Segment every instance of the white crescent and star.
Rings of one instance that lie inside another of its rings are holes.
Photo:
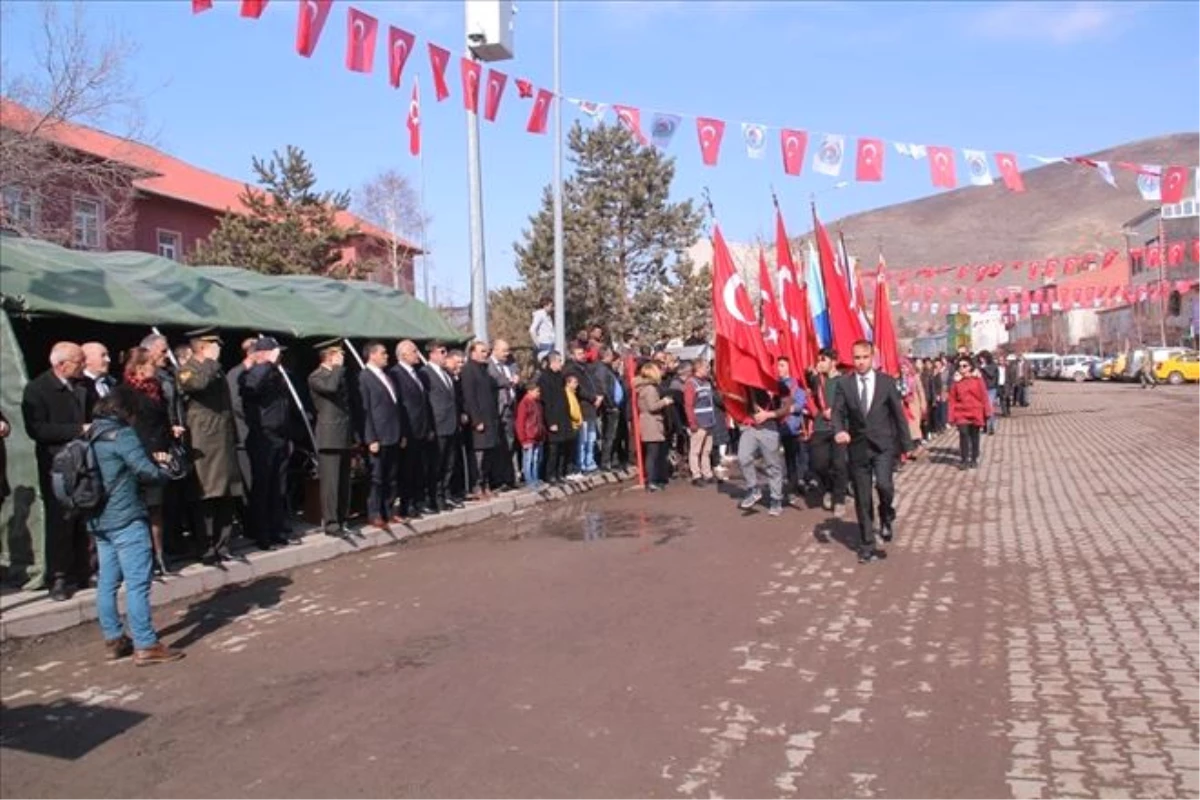
[[[727,311],[733,318],[746,325],[753,324],[742,313],[737,304],[737,291],[745,286],[740,274],[735,272],[726,282],[722,292],[722,299]]]
[[[393,52],[396,63],[399,67],[403,67],[407,59],[409,50],[407,42],[402,39],[397,39],[393,45]]]
[[[949,161],[948,156],[943,152],[938,151],[934,156],[934,161],[939,171],[944,171],[947,169]]]
[[[869,163],[872,163],[875,159],[878,149],[874,143],[865,143],[863,147],[864,160]]]

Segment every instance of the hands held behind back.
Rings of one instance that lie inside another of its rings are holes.
[[[839,444],[848,444],[851,440],[851,435],[847,432],[843,431],[835,434],[834,441]]]

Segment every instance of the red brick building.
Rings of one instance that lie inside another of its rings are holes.
[[[61,186],[48,193],[43,186],[41,196],[6,179],[4,167],[0,163],[0,215],[5,220],[37,221],[40,215],[56,215],[68,231],[69,245],[79,249],[141,251],[180,261],[216,228],[221,214],[247,212],[239,198],[245,183],[209,172],[154,148],[81,125],[58,123],[46,127],[44,137],[75,158],[100,160],[131,181],[134,192],[131,223],[126,234],[116,238],[105,234],[105,214],[112,204],[79,187]],[[360,233],[349,238],[343,245],[343,263],[367,262],[377,266],[372,279],[390,286],[390,234],[344,210],[337,214],[338,225],[357,228]],[[33,130],[37,117],[31,110],[0,97],[0,127],[22,131]],[[401,288],[413,293],[413,258],[421,252],[416,244],[400,239]]]

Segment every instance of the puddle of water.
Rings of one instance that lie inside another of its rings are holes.
[[[527,519],[508,521],[506,538],[510,541],[543,538],[558,538],[570,541],[590,543],[615,539],[643,539],[653,546],[661,546],[689,533],[691,520],[683,516],[645,511],[598,511],[584,506],[533,516]]]

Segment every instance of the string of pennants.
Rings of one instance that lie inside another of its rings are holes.
[[[1156,301],[1174,291],[1184,294],[1199,285],[1200,281],[1190,279],[1174,281],[1166,280],[1137,285],[1124,285],[1059,287],[1049,286],[1030,289],[998,287],[990,291],[986,288],[908,285],[896,298],[901,307],[914,314],[956,313],[972,310],[1000,310],[1013,316],[1039,315],[1056,311],[1086,308],[1095,309],[1112,308],[1137,302]]]
[[[837,133],[811,134],[804,129],[776,127],[741,121],[740,130],[748,158],[765,159],[770,131],[778,130],[778,151],[785,175],[800,176],[807,160],[813,173],[834,178],[842,176],[853,137]],[[890,141],[897,155],[917,160],[928,159],[933,187],[952,189],[960,185],[956,158],[960,152],[966,167],[965,182],[977,186],[993,185],[998,177],[1011,192],[1026,191],[1015,152],[993,152],[990,164],[987,151]],[[640,143],[666,150],[686,118],[694,119],[703,164],[717,166],[727,125],[722,119],[657,111],[648,114],[649,136],[642,130],[642,111],[638,107],[562,97],[599,125],[610,107],[618,120]],[[1113,167],[1134,173],[1141,196],[1150,202],[1181,203],[1191,172],[1200,187],[1200,170],[1195,167],[1099,161],[1084,157],[1051,157],[1032,155],[1026,157],[1041,164],[1073,163],[1093,169],[1111,186],[1118,187]],[[491,123],[497,119],[509,75],[489,67],[485,82],[481,63],[465,55],[458,60],[465,109],[478,114],[481,83],[484,88],[484,118]],[[377,18],[349,5],[346,20],[346,68],[353,72],[372,73],[380,24]],[[301,0],[297,5],[296,53],[311,58],[333,7],[333,0]],[[853,179],[862,183],[883,181],[888,142],[880,138],[858,137],[853,145]],[[527,133],[545,134],[555,93],[522,77],[514,80],[520,100],[533,100],[526,125]],[[416,35],[404,29],[387,25],[388,81],[393,88],[400,88],[405,69],[416,48]],[[442,102],[452,95],[447,77],[452,57],[451,51],[430,41],[427,45],[436,101]],[[407,120],[410,153],[419,155],[421,116],[418,84],[415,75]],[[260,19],[270,0],[240,0],[241,17]],[[212,9],[215,0],[191,0],[194,15]],[[810,138],[814,148],[809,159]]]

